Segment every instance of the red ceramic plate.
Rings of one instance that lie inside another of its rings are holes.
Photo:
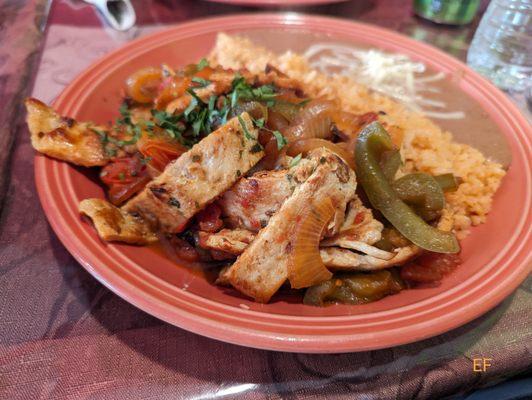
[[[211,285],[201,275],[149,248],[103,243],[90,225],[81,220],[77,211],[78,202],[89,197],[103,197],[104,193],[88,171],[39,155],[35,159],[36,181],[42,205],[53,228],[66,247],[86,269],[111,290],[139,308],[167,322],[202,335],[245,346],[295,352],[344,352],[377,349],[415,341],[442,333],[472,320],[496,305],[513,291],[530,271],[531,195],[531,131],[528,123],[506,96],[459,61],[429,46],[389,31],[371,26],[333,19],[289,14],[262,14],[208,19],[187,23],[132,42],[95,63],[66,88],[54,104],[62,114],[85,120],[104,122],[116,117],[123,82],[128,75],[139,68],[164,62],[177,66],[196,61],[208,53],[218,31],[243,34],[277,51],[292,49],[302,51],[311,43],[325,40],[404,53],[449,76],[445,83],[446,89],[468,113],[468,118],[447,127],[461,134],[460,140],[472,140],[475,129],[488,141],[477,141],[482,150],[507,147],[512,159],[508,172],[497,195],[487,223],[475,229],[463,243],[463,264],[438,287],[408,290],[367,305],[318,308],[303,305],[289,297],[276,298],[271,304],[256,304],[230,290]]]

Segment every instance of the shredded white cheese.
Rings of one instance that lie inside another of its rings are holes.
[[[419,76],[427,70],[423,63],[411,61],[406,55],[398,54],[390,54],[375,50],[362,50],[338,44],[331,44],[319,43],[309,47],[304,55],[312,67],[326,74],[339,74],[347,76],[377,92],[391,97],[413,110],[424,114],[429,117],[444,119],[460,119],[465,117],[464,113],[460,111],[449,112],[445,102],[424,97],[419,93],[440,93],[439,89],[430,84],[444,78],[444,73],[439,73],[429,76]]]

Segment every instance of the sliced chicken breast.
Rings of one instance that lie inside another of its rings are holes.
[[[199,238],[199,246],[205,249],[210,250],[222,251],[236,256],[241,254],[254,239],[256,235],[252,232],[244,229],[222,229],[220,232],[212,233],[202,231],[198,232]]]
[[[256,232],[265,227],[274,213],[278,211],[286,199],[290,197],[296,188],[308,178],[317,164],[317,160],[312,161],[305,159],[289,170],[269,171],[260,171],[247,178],[242,178],[217,201],[222,210],[222,214],[228,225],[232,228],[245,229]]]
[[[101,238],[106,241],[118,241],[133,244],[145,245],[157,241],[157,237],[145,221],[118,208],[103,199],[87,199],[80,202],[79,208],[80,213],[89,217],[92,221],[96,230]]]
[[[27,122],[31,135],[32,146],[39,152],[57,159],[70,162],[77,165],[88,167],[106,165],[109,160],[98,134],[93,129],[104,129],[95,125],[85,122],[78,122],[73,119],[62,117],[50,107],[35,98],[27,98],[25,102],[27,113]]]
[[[334,247],[324,247],[320,248],[320,255],[325,265],[332,270],[341,271],[369,271],[383,269],[401,265],[420,254],[421,250],[416,245],[412,245],[396,249],[392,252],[385,252],[378,250],[383,253],[377,253],[373,255],[367,254],[361,254],[344,248]]]
[[[267,226],[261,230],[255,239],[224,275],[235,288],[259,302],[268,302],[271,297],[287,279],[289,255],[292,250],[294,235],[294,220],[301,206],[312,199],[329,197],[337,212],[331,227],[334,234],[334,226],[339,228],[342,224],[347,204],[355,195],[356,181],[354,172],[335,154],[325,149],[318,149],[310,154],[311,159],[318,160],[317,167],[306,181],[300,185],[271,218]]]
[[[207,136],[176,160],[168,165],[162,174],[149,183],[143,191],[123,207],[127,211],[140,214],[155,227],[163,232],[174,233],[182,232],[188,221],[199,211],[228,189],[262,158],[264,154],[263,150],[258,141],[258,130],[254,127],[251,119],[247,113],[243,113],[239,118],[233,118],[225,125]]]

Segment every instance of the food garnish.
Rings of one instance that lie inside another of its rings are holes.
[[[458,242],[452,233],[439,230],[426,223],[406,204],[402,200],[389,183],[379,164],[380,155],[385,151],[393,151],[393,145],[390,137],[379,122],[373,122],[365,127],[359,135],[356,144],[355,160],[356,160],[357,177],[364,189],[372,205],[381,212],[390,223],[409,240],[423,249],[439,253],[456,253],[460,251]]]
[[[335,213],[335,210],[329,197],[325,197],[321,199],[316,199],[303,206],[300,213],[296,216],[296,226],[294,235],[293,246],[290,258],[288,270],[288,278],[292,288],[298,289],[307,287],[318,284],[331,278],[332,273],[328,271],[320,257],[319,248],[319,244],[324,234],[325,229]]]
[[[310,288],[306,290],[303,302],[308,305],[323,306],[336,303],[355,304],[362,304],[378,300],[388,295],[397,293],[407,287],[397,272],[393,270],[382,270],[368,273],[343,274]]]
[[[459,264],[459,244],[451,228],[459,230],[448,214],[456,210],[455,199],[471,186],[470,174],[443,162],[439,169],[417,163],[411,128],[396,116],[386,102],[365,104],[358,98],[350,101],[339,92],[337,77],[328,80],[318,73],[320,90],[308,84],[311,75],[290,69],[280,62],[265,65],[264,71],[247,70],[240,60],[234,60],[239,69],[224,68],[216,57],[176,70],[167,65],[141,69],[128,78],[118,118],[106,126],[64,118],[36,99],[27,99],[28,121],[34,147],[46,155],[78,165],[100,168],[100,180],[107,188],[107,199],[84,199],[78,210],[91,219],[101,239],[141,245],[161,240],[173,256],[189,262],[201,262],[220,269],[217,283],[231,286],[258,302],[269,302],[280,288],[293,291],[306,289],[303,302],[308,305],[361,304],[377,300],[418,284],[435,284]]]

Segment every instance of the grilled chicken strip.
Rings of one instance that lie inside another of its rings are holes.
[[[231,186],[263,157],[264,153],[262,148],[258,142],[258,130],[254,127],[251,119],[247,113],[243,113],[240,117],[245,126],[241,125],[238,118],[231,119],[228,123],[204,138],[189,150],[167,166],[162,174],[149,183],[143,191],[126,204],[122,209],[141,215],[156,228],[164,232],[173,233],[179,233],[184,229],[187,223],[194,215]]]
[[[80,213],[86,215],[92,220],[96,230],[101,238],[106,241],[118,241],[133,244],[145,245],[157,241],[157,237],[146,222],[141,219],[121,210],[103,199],[98,199],[87,199],[80,202],[79,207]]]
[[[73,119],[62,117],[45,104],[34,98],[27,98],[25,102],[27,113],[27,122],[31,135],[32,146],[39,152],[60,160],[67,161],[77,165],[88,167],[97,166],[102,166],[108,163],[109,159],[105,152],[98,134],[90,128],[103,129],[99,127],[86,122],[78,122]]]
[[[244,229],[222,229],[221,231],[214,233],[199,231],[199,246],[205,249],[211,250],[222,251],[236,256],[241,254],[254,239],[256,235],[252,232]]]
[[[368,244],[361,242],[352,242],[346,239],[340,240],[335,240],[334,246],[330,245],[329,239],[326,239],[320,243],[320,256],[326,267],[333,270],[344,271],[372,271],[401,265],[420,254],[420,250],[417,246],[411,245],[397,248],[390,252],[382,250]],[[219,232],[211,234],[206,232],[200,232],[200,246],[206,249],[213,250],[223,251],[236,256],[242,254],[244,251],[255,238],[255,234],[249,231],[240,229],[232,230],[225,229]],[[228,270],[224,270],[221,274],[221,282],[227,282],[225,274]]]
[[[333,237],[323,240],[320,244],[321,247],[326,247],[337,246],[357,251],[382,259],[389,259],[394,255],[371,246],[382,238],[383,224],[374,218],[372,212],[362,204],[361,200],[356,196],[354,200],[349,203],[344,223],[340,229],[339,233]]]
[[[325,265],[332,270],[341,271],[372,271],[391,267],[401,265],[415,256],[421,253],[421,249],[414,245],[397,248],[392,252],[379,251],[383,253],[388,253],[388,255],[384,254],[385,259],[367,254],[359,254],[347,249],[336,247],[324,247],[320,248],[320,255]]]
[[[318,161],[317,167],[307,180],[295,189],[294,193],[285,201],[281,207],[271,218],[267,226],[261,230],[255,239],[230,268],[226,271],[225,276],[236,289],[260,302],[268,302],[271,297],[287,279],[289,256],[292,249],[294,237],[294,218],[301,206],[312,199],[316,199],[327,196],[331,199],[333,205],[337,211],[334,225],[339,227],[343,221],[347,203],[355,197],[356,181],[354,172],[335,154],[325,149],[319,149],[310,153],[310,158]]]
[[[240,179],[231,189],[224,193],[218,201],[227,224],[232,228],[246,229],[255,232],[266,226],[272,215],[277,212],[286,199],[291,196],[295,189],[309,177],[317,163],[310,160],[303,159],[298,165],[289,170],[269,171],[260,171],[247,178]]]
[[[392,251],[385,251],[371,245],[382,239],[383,224],[374,218],[371,211],[363,205],[356,195],[348,205],[344,222],[336,235],[322,240],[320,244],[320,256],[327,267],[334,270],[351,271],[371,271],[400,265],[420,254],[420,249],[408,242],[397,241],[397,248]],[[236,256],[242,253],[252,241],[256,235],[252,232],[241,229],[231,230],[225,229],[219,233],[209,234],[208,240],[200,241],[200,246],[212,250],[223,250]],[[220,277],[220,282],[227,282],[225,275]]]

